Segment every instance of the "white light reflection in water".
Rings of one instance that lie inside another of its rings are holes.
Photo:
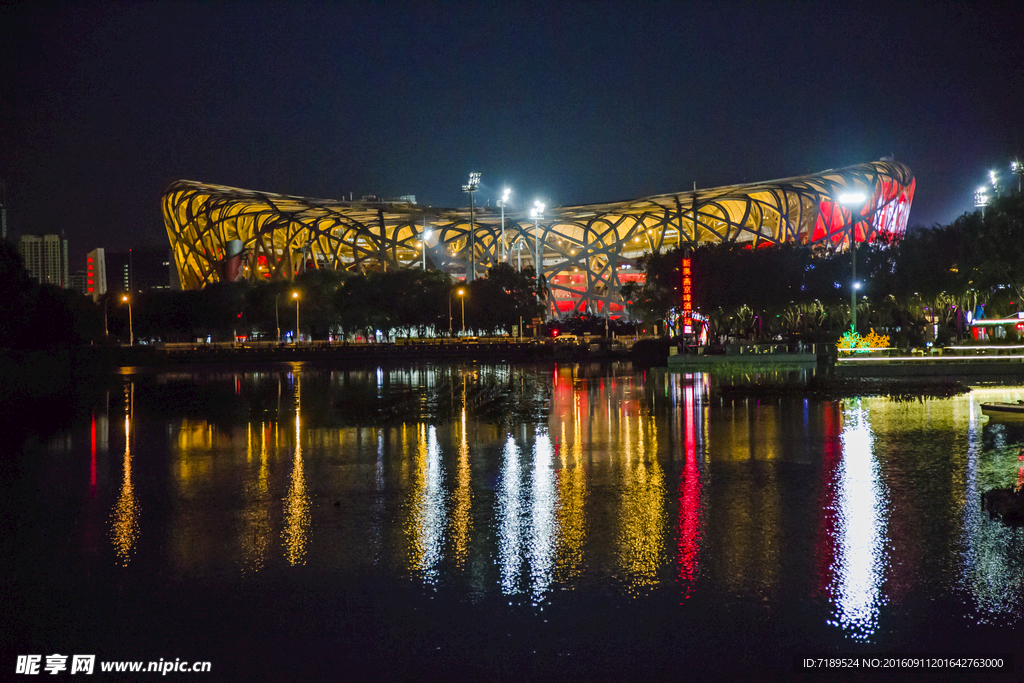
[[[419,572],[425,583],[433,585],[437,582],[439,573],[438,566],[442,558],[444,534],[446,524],[445,495],[443,487],[443,471],[441,463],[441,452],[434,425],[426,428],[426,439],[417,452],[412,503],[413,518],[411,531],[414,569]]]
[[[980,508],[981,493],[989,489],[1005,487],[1009,481],[992,477],[994,472],[1012,472],[1018,469],[1017,449],[998,442],[996,447],[985,453],[983,442],[983,427],[975,412],[981,409],[973,404],[977,399],[992,400],[996,390],[979,391],[975,390],[972,394],[969,416],[966,491],[963,515],[963,571],[961,583],[974,600],[977,621],[981,624],[1012,626],[1020,619],[1021,603],[1020,595],[1024,595],[1024,558],[1021,549],[1024,545],[1024,529],[1008,526],[990,518],[988,513]],[[1015,395],[997,395],[995,400],[1015,400]],[[987,468],[983,472],[979,467],[979,461],[983,456]]]
[[[549,588],[553,577],[554,555],[557,538],[557,522],[556,518],[557,496],[552,465],[553,449],[550,437],[546,429],[539,429],[535,440],[531,495],[531,512],[528,557],[530,563],[531,593],[535,605],[540,602]]]
[[[510,434],[503,449],[502,467],[498,493],[498,550],[501,578],[501,591],[508,596],[518,591],[519,574],[522,563],[520,552],[522,541],[522,536],[519,447]]]
[[[843,628],[851,639],[868,641],[878,627],[878,612],[885,599],[880,590],[886,566],[885,545],[885,492],[880,478],[878,465],[872,453],[873,437],[867,414],[858,400],[845,407],[843,414],[844,424],[841,440],[844,455],[838,469],[836,485],[837,499],[838,537],[836,541],[836,556],[833,561],[831,592],[836,604],[832,625]]]

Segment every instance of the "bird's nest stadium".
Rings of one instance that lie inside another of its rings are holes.
[[[537,265],[551,292],[548,315],[552,317],[579,312],[618,315],[622,310],[621,286],[644,277],[636,267],[643,254],[683,245],[728,242],[757,246],[787,242],[844,248],[853,235],[857,242],[900,237],[905,233],[916,183],[910,168],[898,162],[884,160],[799,177],[660,195],[627,201],[552,208],[541,216],[489,207],[450,209],[422,206],[411,202],[345,201],[302,198],[182,180],[172,184],[161,198],[164,220],[182,287],[190,290],[227,279],[291,279],[305,269],[324,268],[361,272],[407,268],[438,268],[457,278],[473,279],[504,260],[518,268]],[[840,194],[859,192],[867,198],[861,208],[852,210],[838,201]]]

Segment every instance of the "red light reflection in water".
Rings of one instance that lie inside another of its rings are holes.
[[[820,595],[827,596],[830,592],[833,565],[837,557],[835,544],[839,534],[839,511],[836,479],[839,466],[842,459],[841,428],[841,420],[838,405],[834,402],[828,402],[823,405],[824,426],[823,424],[824,448],[821,469],[823,479],[818,507],[822,512],[815,547],[815,567],[819,582],[817,587]]]
[[[700,472],[697,464],[696,423],[698,403],[695,399],[695,389],[692,383],[692,375],[686,375],[687,385],[684,389],[685,451],[685,460],[680,482],[679,537],[678,543],[679,557],[678,561],[680,586],[685,600],[693,594],[700,549],[701,535],[700,522],[701,502],[700,498],[701,490]]]

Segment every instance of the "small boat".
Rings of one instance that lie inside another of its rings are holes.
[[[1024,400],[1019,399],[1014,402],[984,402],[979,404],[983,413],[991,418],[998,419],[1019,419],[1024,420]]]

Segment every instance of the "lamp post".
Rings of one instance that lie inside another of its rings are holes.
[[[299,297],[298,292],[293,292],[291,297],[295,300],[296,310],[296,344],[298,344],[300,338],[299,313]]]
[[[501,209],[501,230],[502,252],[502,261],[507,263],[507,254],[505,230],[505,207],[508,201],[511,191],[508,187],[503,190],[502,198],[498,203]]]
[[[281,341],[281,334],[279,316],[279,299],[281,292],[278,292],[275,296],[275,320],[277,332],[277,340],[279,344]]]
[[[465,299],[464,297],[465,291],[462,287],[457,292],[460,298],[461,305],[462,319],[462,335],[465,336],[466,329],[465,326],[465,309],[464,305]]]
[[[463,191],[469,194],[471,205],[470,236],[469,235],[470,263],[471,269],[467,273],[467,283],[475,280],[476,259],[475,256],[475,233],[474,216],[475,212],[474,199],[473,195],[479,186],[481,173],[476,172],[471,172],[469,176],[469,180],[467,184],[462,186]]]
[[[128,303],[129,313],[129,323],[130,341],[130,345],[134,345],[133,328],[131,298],[127,295],[123,295],[122,301]]]
[[[851,210],[850,239],[851,261],[852,268],[851,275],[851,329],[856,334],[857,322],[856,302],[859,286],[856,276],[856,242],[855,227],[867,197],[862,192],[851,192],[840,195],[839,201]]]
[[[1017,176],[1018,180],[1018,194],[1021,194],[1022,184],[1021,179],[1024,174],[1024,163],[1015,158],[1011,163],[1011,173]]]
[[[537,287],[537,297],[539,302],[540,297],[540,293],[539,289],[540,285],[541,269],[541,256],[539,238],[540,234],[539,229],[539,220],[543,215],[545,205],[537,199],[531,212],[531,216],[535,221],[535,254],[534,258],[535,272],[535,276]]]

